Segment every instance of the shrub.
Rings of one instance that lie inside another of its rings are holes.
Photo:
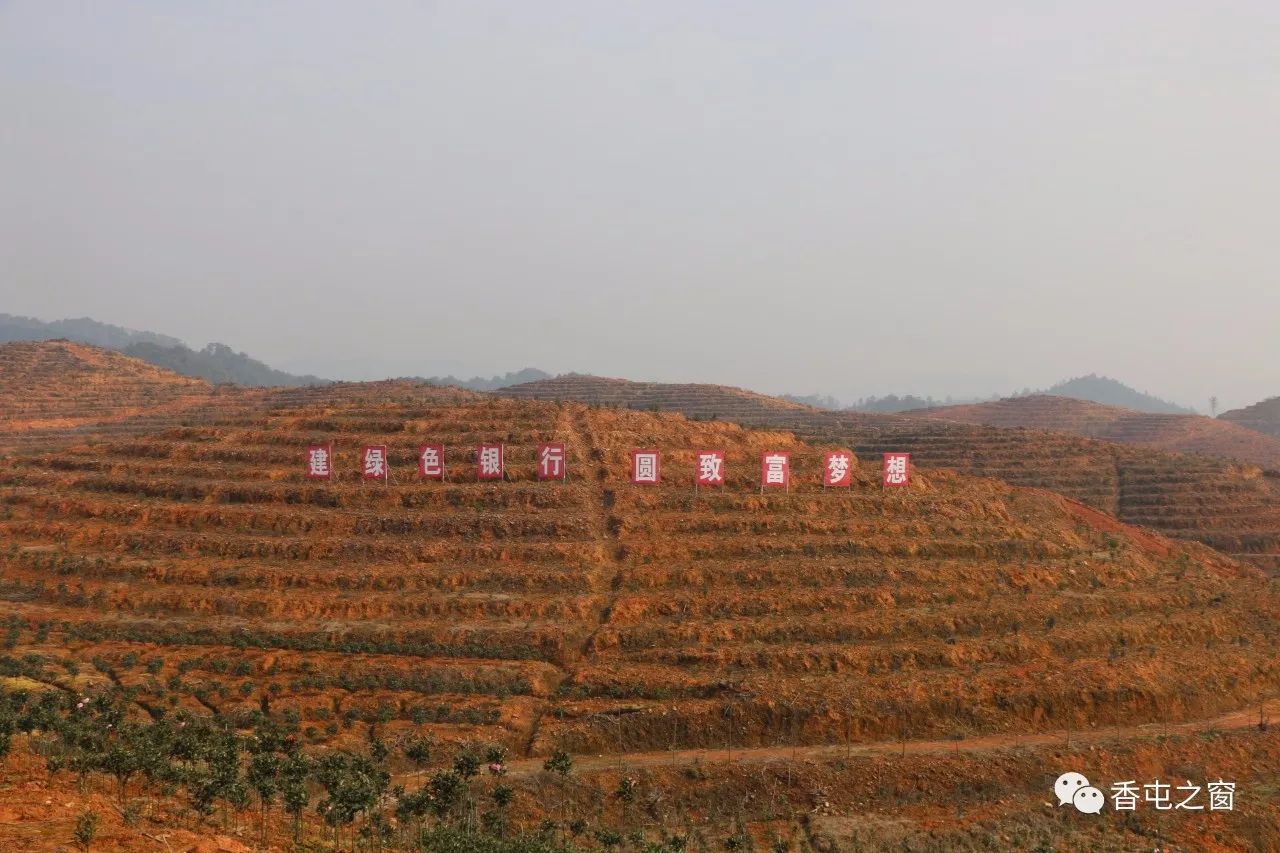
[[[97,833],[99,818],[98,814],[91,810],[87,810],[78,817],[74,827],[73,834],[76,846],[87,852]]]
[[[542,767],[546,770],[558,774],[563,777],[568,775],[571,771],[573,762],[571,755],[558,747],[544,763]]]

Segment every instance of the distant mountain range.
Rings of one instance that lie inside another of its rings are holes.
[[[144,331],[137,331],[96,321],[89,318],[67,319],[47,322],[32,318],[0,313],[0,342],[53,340],[61,338],[120,351],[133,344],[146,343],[165,348],[184,346],[181,340],[165,335]]]
[[[211,343],[197,351],[182,345],[166,347],[147,342],[139,342],[120,350],[125,354],[171,370],[182,375],[201,378],[212,383],[231,383],[248,386],[303,386],[328,384],[328,380],[310,375],[296,375],[274,369],[242,352],[238,353],[225,344]]]
[[[114,350],[185,376],[202,379],[211,383],[232,383],[247,386],[299,386],[327,384],[331,381],[312,375],[297,375],[274,369],[262,362],[221,343],[211,343],[196,351],[177,338],[148,331],[139,331],[84,318],[44,321],[33,318],[0,313],[0,343],[64,339]],[[451,386],[478,391],[490,391],[511,385],[551,378],[551,374],[533,367],[496,376],[462,379],[453,376],[403,377],[438,385]]]
[[[1138,391],[1114,379],[1092,374],[1059,382],[1047,389],[1037,390],[1027,388],[1003,397],[996,395],[984,398],[937,398],[912,395],[899,396],[892,394],[881,397],[865,397],[846,407],[833,397],[821,395],[798,396],[786,394],[780,395],[785,399],[823,409],[889,413],[944,406],[988,402],[1004,399],[1041,395],[1066,397],[1155,414],[1196,414],[1195,410]]]
[[[249,386],[299,386],[325,384],[329,381],[312,375],[294,375],[271,367],[222,343],[212,343],[196,351],[177,338],[149,331],[138,331],[83,318],[47,322],[32,318],[0,313],[0,342],[37,341],[63,338],[115,350],[186,376],[203,379],[212,383],[232,383]],[[1043,390],[1026,389],[1008,396],[1015,397],[1043,394],[1074,398],[1151,413],[1170,414],[1195,414],[1194,410],[1138,391],[1114,379],[1092,374],[1063,381]],[[960,399],[891,395],[861,398],[848,407],[829,395],[779,395],[784,399],[823,409],[875,412],[898,412],[948,405],[994,401],[1001,397]],[[526,368],[501,375],[463,379],[454,376],[404,377],[426,382],[484,392],[553,377],[538,368]]]
[[[457,387],[480,392],[492,391],[513,385],[545,379],[553,378],[551,374],[535,368],[525,368],[520,370],[486,378],[477,376],[464,380],[451,375],[442,377],[409,377],[414,379],[436,385]]]
[[[780,398],[821,409],[837,411],[841,410],[862,412],[893,413],[959,403],[984,402],[978,398],[957,400],[950,397],[940,400],[931,397],[921,397],[913,395],[900,396],[891,394],[880,397],[872,396],[860,398],[852,404],[846,405],[835,397],[820,394],[804,395],[780,394]],[[999,399],[993,395],[990,400]]]
[[[153,332],[132,330],[84,318],[47,322],[31,318],[0,313],[0,343],[64,339],[114,350],[189,377],[199,378],[212,383],[232,383],[248,386],[298,386],[326,384],[327,380],[309,375],[295,375],[274,369],[242,352],[237,352],[225,344],[211,343],[200,350],[193,350],[179,339]]]

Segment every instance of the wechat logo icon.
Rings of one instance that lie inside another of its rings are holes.
[[[1059,806],[1071,804],[1081,813],[1090,814],[1099,814],[1105,805],[1105,797],[1099,789],[1092,786],[1084,775],[1076,772],[1068,772],[1060,775],[1054,783],[1054,791],[1057,796]]]

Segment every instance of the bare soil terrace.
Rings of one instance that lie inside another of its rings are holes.
[[[881,490],[875,456],[864,459],[849,490],[816,487],[822,453],[846,432],[807,444],[788,431],[634,410],[484,396],[408,383],[369,383],[283,391],[223,390],[190,406],[79,425],[21,430],[42,440],[7,444],[0,462],[0,616],[7,620],[9,685],[88,693],[113,686],[130,687],[139,719],[184,711],[244,720],[256,709],[297,716],[308,753],[362,748],[373,725],[389,740],[424,733],[440,744],[503,743],[514,755],[515,813],[529,826],[570,806],[606,824],[724,826],[744,820],[763,845],[771,834],[822,843],[977,849],[980,837],[1007,837],[1007,848],[1031,849],[1046,838],[1096,839],[1095,849],[1123,849],[1150,830],[1111,822],[1106,833],[1041,808],[1045,777],[1063,762],[1089,761],[1102,770],[1235,772],[1254,787],[1243,820],[1159,825],[1194,850],[1277,838],[1268,805],[1280,753],[1272,732],[1203,739],[1204,722],[1228,715],[1238,723],[1277,697],[1280,590],[1262,571],[1200,545],[1129,526],[1086,504],[1043,490],[920,467],[910,490]],[[16,755],[0,806],[14,810],[0,837],[52,850],[87,795],[26,778]],[[730,481],[724,489],[692,491],[693,455],[698,448],[725,449]],[[759,454],[789,449],[794,467],[791,492],[758,493]],[[638,446],[662,448],[664,484],[652,488],[627,483],[627,454]],[[565,442],[571,472],[565,483],[534,480],[534,449],[541,440]],[[507,482],[475,483],[473,448],[494,439],[506,443]],[[389,484],[361,482],[356,453],[367,442],[389,445],[395,474]],[[333,441],[340,475],[332,484],[305,479],[302,452],[313,441]],[[427,441],[446,445],[447,482],[422,482],[415,477],[414,447]],[[559,782],[536,769],[557,748],[577,756],[581,774]],[[186,819],[157,799],[156,828],[185,843]],[[107,830],[120,849],[153,849],[113,818]],[[600,797],[627,774],[639,780],[635,802]],[[763,399],[743,411],[809,412]],[[413,780],[413,768],[394,758],[397,779]],[[1173,725],[1172,739],[1152,743],[1154,729]]]
[[[1052,395],[1034,395],[976,404],[939,407],[912,411],[909,415],[978,425],[1073,433],[1120,443],[1179,453],[1190,453],[1253,464],[1280,471],[1280,438],[1269,436],[1235,423],[1229,418],[1212,418],[1196,415],[1154,414]]]
[[[721,386],[642,383],[592,377],[563,377],[502,389],[502,394],[525,399],[573,400],[606,407],[679,412],[695,420],[723,420],[757,428],[789,430],[810,443],[847,446],[868,459],[885,452],[912,452],[915,466],[952,470],[967,475],[999,479],[1014,485],[1049,489],[1092,506],[1127,523],[1150,527],[1170,536],[1198,541],[1269,571],[1280,574],[1280,472],[1258,465],[1191,454],[1161,451],[1063,432],[995,427],[924,417],[823,411]]]
[[[1280,395],[1264,400],[1245,408],[1229,411],[1222,414],[1219,419],[1234,423],[1245,428],[1271,436],[1280,437]]]
[[[317,745],[345,743],[353,722],[379,720],[390,729],[428,725],[442,739],[503,742],[519,754],[738,744],[818,743],[969,734],[1205,715],[1246,705],[1274,686],[1275,600],[1265,577],[1204,549],[1139,533],[1056,495],[943,473],[922,474],[905,493],[881,491],[872,465],[859,471],[854,489],[813,488],[821,453],[786,434],[648,413],[482,398],[419,389],[412,402],[369,403],[369,388],[337,389],[301,407],[293,397],[263,413],[10,457],[0,478],[0,595],[24,625],[51,625],[46,642],[28,650],[48,659],[49,679],[69,685],[97,679],[137,687],[146,704],[234,713],[262,702],[300,714]],[[755,491],[759,453],[767,449],[792,450],[796,487],[788,494]],[[725,447],[731,482],[722,490],[691,491],[693,452],[698,447]],[[509,483],[475,483],[469,454],[477,442],[506,441]],[[304,479],[300,449],[316,439],[334,440],[341,477],[332,485]],[[665,484],[647,488],[627,483],[627,452],[641,446],[665,447]],[[572,473],[565,484],[533,480],[534,447],[546,439],[566,442]],[[354,466],[360,445],[386,442],[392,447],[393,483],[361,483]],[[418,482],[411,448],[426,438],[446,444],[449,482]],[[1188,669],[1187,657],[1221,660],[1211,672]],[[71,677],[64,658],[82,665]]]

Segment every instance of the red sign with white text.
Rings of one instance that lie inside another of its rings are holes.
[[[307,459],[307,474],[308,478],[327,479],[332,478],[332,445],[309,445]]]
[[[567,470],[564,443],[548,443],[537,445],[537,480],[566,480]]]
[[[789,484],[790,473],[789,468],[789,453],[781,452],[764,452],[761,457],[761,487],[775,487],[786,488]]]
[[[418,448],[418,460],[420,476],[425,479],[443,480],[445,475],[444,462],[444,446],[439,444],[423,445]]]
[[[388,458],[386,445],[367,445],[362,449],[362,471],[364,479],[386,480],[388,476]]]
[[[701,486],[722,486],[725,482],[725,471],[724,467],[725,457],[724,451],[714,450],[704,450],[697,453],[696,485]]]
[[[631,482],[635,484],[658,484],[660,480],[660,453],[656,450],[636,450],[631,452]]]
[[[909,485],[910,471],[910,453],[884,453],[882,487],[900,487]]]
[[[500,444],[483,444],[479,446],[476,459],[477,473],[477,480],[499,480],[503,478],[504,470],[504,445]]]
[[[838,450],[827,453],[824,458],[823,481],[824,486],[831,487],[850,487],[852,480],[852,466],[855,458],[851,451],[845,450]]]

